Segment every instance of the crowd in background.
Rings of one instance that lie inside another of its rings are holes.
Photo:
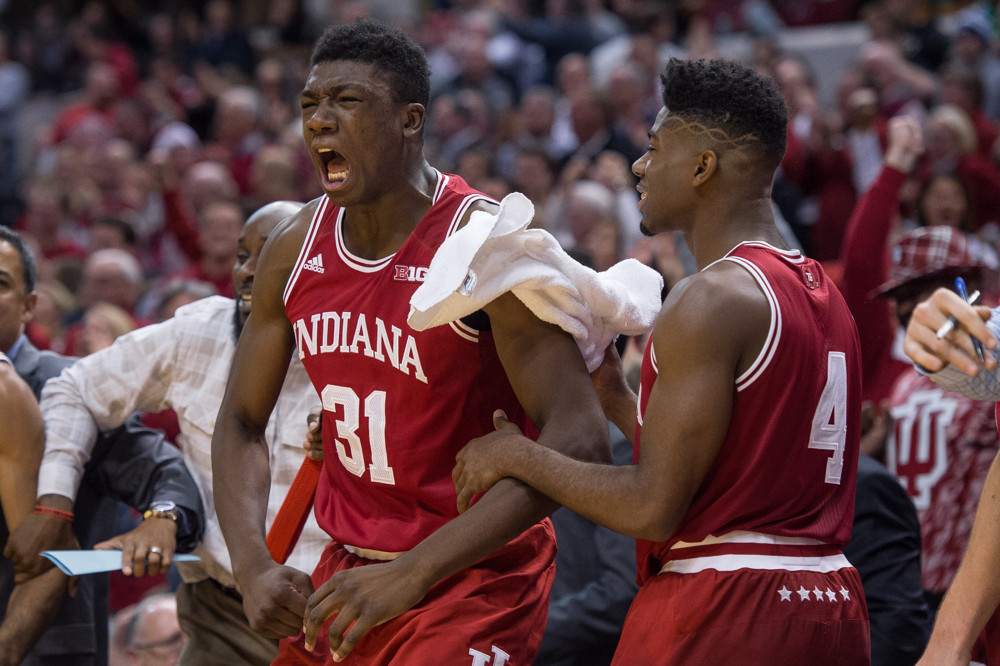
[[[1000,62],[995,3],[921,0],[422,0],[276,0],[266,3],[231,0],[172,0],[150,4],[127,0],[0,2],[0,223],[19,230],[39,257],[38,305],[27,335],[40,348],[81,356],[107,346],[121,333],[169,317],[178,306],[209,294],[234,295],[230,275],[243,222],[249,212],[272,200],[308,201],[323,194],[303,145],[297,106],[313,41],[326,25],[369,15],[399,23],[426,49],[433,82],[424,144],[429,162],[496,198],[521,191],[535,204],[534,225],[550,230],[567,250],[599,271],[633,256],[663,272],[667,290],[695,268],[678,236],[642,237],[632,164],[646,149],[648,131],[661,105],[659,74],[668,58],[732,57],[746,60],[777,81],[789,110],[788,150],[774,186],[774,211],[790,245],[823,262],[839,281],[852,237],[847,231],[857,202],[882,172],[890,118],[903,114],[918,121],[924,149],[901,183],[888,241],[920,226],[949,226],[967,233],[974,261],[1000,269]],[[783,34],[800,27],[862,26],[866,36],[846,66],[829,69],[781,46]],[[824,99],[821,82],[835,92]]]

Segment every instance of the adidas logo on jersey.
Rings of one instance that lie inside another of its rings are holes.
[[[303,268],[322,274],[325,272],[323,264],[322,255],[320,253],[304,263]]]

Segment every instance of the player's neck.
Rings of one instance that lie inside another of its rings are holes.
[[[385,193],[371,204],[350,206],[345,209],[343,227],[344,241],[348,249],[355,255],[366,259],[377,260],[395,253],[402,245],[417,226],[432,204],[433,194],[437,184],[437,172],[424,162],[422,168],[415,170],[413,176],[401,185]]]
[[[686,236],[686,240],[694,256],[699,270],[723,257],[742,242],[755,241],[767,243],[777,248],[784,249],[785,243],[775,225],[770,199],[737,205],[703,216],[700,224],[695,224]]]

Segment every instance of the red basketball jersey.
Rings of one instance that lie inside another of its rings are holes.
[[[753,276],[771,303],[771,326],[763,348],[751,367],[734,381],[731,419],[727,435],[676,533],[666,542],[637,541],[639,580],[654,576],[670,557],[666,554],[676,542],[698,543],[711,535],[718,536],[735,531],[748,531],[781,537],[796,537],[843,545],[849,540],[852,525],[860,426],[860,353],[856,326],[843,298],[818,263],[796,252],[781,251],[760,242],[743,242],[721,260],[739,263]],[[635,456],[638,461],[642,419],[658,371],[651,340],[647,347],[642,368]]]
[[[407,325],[410,297],[423,280],[436,249],[457,227],[472,203],[489,199],[453,175],[440,174],[431,207],[396,254],[375,261],[357,257],[346,248],[342,233],[344,211],[324,198],[316,212],[284,294],[286,313],[293,326],[298,352],[323,403],[323,442],[325,461],[315,500],[317,521],[337,543],[384,551],[408,550],[458,514],[451,473],[457,452],[470,440],[493,430],[492,413],[500,407],[523,426],[525,419],[498,358],[491,334],[458,322],[419,332]]]

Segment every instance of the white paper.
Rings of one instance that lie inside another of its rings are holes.
[[[40,554],[49,559],[64,573],[71,576],[121,570],[122,560],[121,550],[59,550],[57,551],[44,551]],[[199,556],[187,554],[174,554],[172,561],[199,561]]]

